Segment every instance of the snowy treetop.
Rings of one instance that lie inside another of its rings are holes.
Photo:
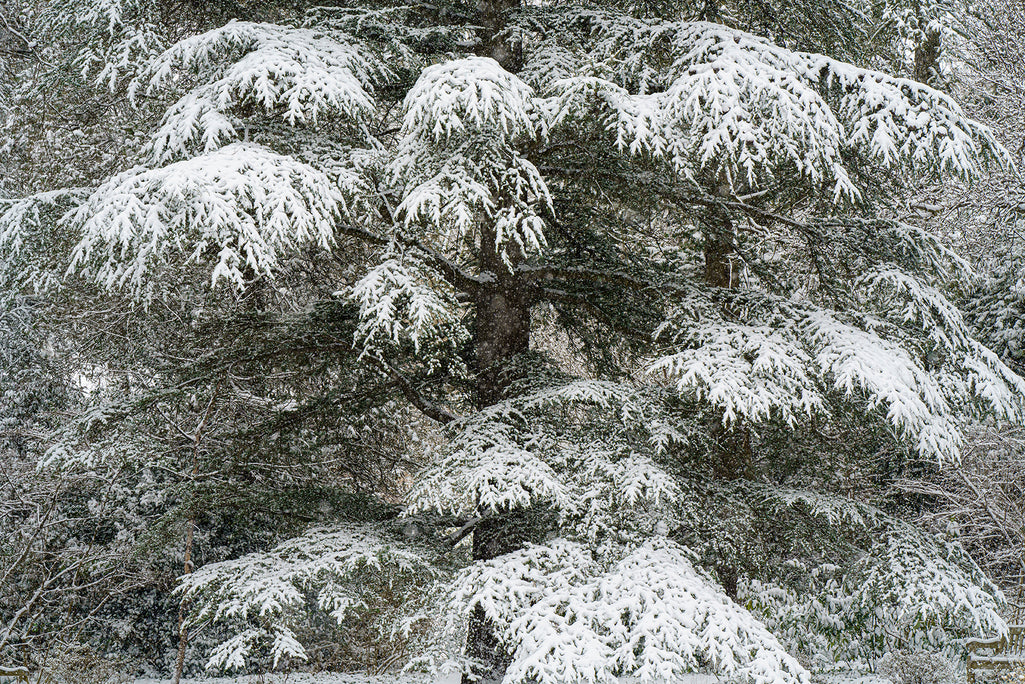
[[[423,70],[417,82],[407,95],[404,105],[403,135],[425,135],[437,142],[456,136],[462,137],[469,133],[489,132],[503,139],[534,138],[538,123],[532,88],[505,70],[492,58],[473,57],[448,61],[428,67]]]
[[[494,242],[507,262],[510,247],[524,253],[541,251],[546,246],[544,214],[552,212],[550,191],[541,172],[516,146],[543,133],[543,118],[532,88],[489,58],[474,57],[441,63],[425,69],[405,99],[403,125],[396,155],[389,169],[393,182],[403,188],[403,197],[395,212],[409,229],[423,223],[437,231],[433,241],[444,247],[458,245],[467,234],[474,238],[481,219],[490,221],[495,231]]]

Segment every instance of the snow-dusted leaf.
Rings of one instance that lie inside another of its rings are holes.
[[[267,551],[249,554],[240,558],[206,565],[180,578],[176,592],[193,606],[189,624],[226,623],[241,631],[213,651],[208,667],[243,667],[255,643],[269,639],[276,666],[282,656],[306,660],[306,652],[292,629],[304,618],[308,596],[313,596],[318,607],[340,623],[354,617],[366,618],[373,602],[378,619],[386,611],[385,601],[374,594],[384,589],[397,593],[412,591],[409,586],[421,587],[439,574],[420,549],[405,548],[381,529],[364,526],[339,529],[314,528]],[[249,627],[253,622],[262,625],[260,629]]]
[[[359,305],[360,322],[356,332],[356,342],[366,354],[382,344],[398,343],[407,336],[418,353],[423,343],[430,340],[445,341],[453,348],[468,336],[460,321],[460,314],[454,291],[438,278],[431,279],[431,272],[412,260],[408,262],[393,256],[372,268],[346,294]]]

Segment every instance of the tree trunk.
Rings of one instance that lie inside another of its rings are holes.
[[[511,380],[510,361],[529,350],[530,328],[530,302],[527,290],[509,268],[523,261],[524,253],[513,245],[507,245],[508,265],[495,245],[496,235],[494,226],[482,225],[478,261],[480,272],[494,274],[494,280],[482,286],[475,300],[475,323],[473,344],[475,356],[477,407],[484,408],[504,399]],[[510,11],[520,6],[520,0],[478,0],[479,24],[481,28],[477,54],[495,59],[505,70],[516,73],[522,65],[522,55],[519,44],[502,35]],[[501,648],[495,627],[478,605],[470,615],[465,654],[481,663],[480,669],[462,677],[462,684],[476,680],[499,681],[508,667],[508,657]],[[521,547],[524,540],[524,526],[518,524],[516,511],[483,519],[473,531],[472,559],[488,560]]]
[[[941,35],[939,31],[929,31],[923,42],[916,47],[915,52],[914,79],[924,84],[932,85],[936,81],[939,74],[939,62],[941,42]]]
[[[736,250],[736,229],[731,218],[713,210],[708,216],[704,235],[705,283],[713,288],[736,289],[740,281],[740,263]],[[724,480],[747,479],[753,476],[753,459],[750,430],[739,420],[727,426],[717,417],[710,427],[710,436],[713,442],[712,451],[709,455],[714,478]],[[719,581],[728,596],[736,600],[739,569],[732,560],[721,558],[715,570]],[[736,313],[726,304],[723,314],[731,318]]]
[[[481,287],[476,303],[474,342],[477,377],[477,403],[480,408],[492,405],[503,398],[509,380],[506,373],[508,362],[517,355],[529,350],[530,322],[529,304],[523,285],[504,262],[495,246],[495,229],[489,226],[482,229],[479,260],[481,271],[494,274],[495,280]],[[513,267],[523,259],[523,253],[512,245],[508,245],[508,258]]]
[[[484,682],[496,682],[501,680],[509,664],[509,660],[498,639],[496,627],[480,606],[476,606],[469,617],[465,654],[480,663],[480,669],[470,674],[463,674],[461,684],[469,684],[475,677]],[[487,560],[520,547],[515,534],[507,534],[512,531],[513,525],[502,516],[482,521],[475,530],[473,535],[472,556],[474,560]]]
[[[501,33],[505,30],[508,13],[521,5],[520,0],[478,0],[479,23],[483,29],[478,35],[480,41],[477,52],[480,56],[487,56],[493,58],[506,70],[512,72],[518,71],[522,64],[522,51],[519,43],[515,41],[510,41],[510,37]]]
[[[192,458],[191,470],[189,479],[191,494],[195,497],[195,485],[199,470],[199,452],[205,428],[213,412],[221,385],[221,380],[214,387],[208,404],[192,436],[191,454]],[[185,620],[188,607],[186,600],[183,596],[179,606],[178,627],[178,646],[173,684],[179,684],[184,670],[184,663],[188,641],[188,633]],[[184,553],[183,574],[192,574],[195,565],[192,561],[196,523],[196,502],[191,501],[192,510],[188,518]]]
[[[179,684],[184,670],[184,663],[188,641],[188,632],[185,623],[187,604],[184,598],[179,604],[178,627],[178,645],[173,684]],[[184,563],[184,574],[191,574],[193,567],[191,558],[192,553],[196,521],[193,514],[187,522],[187,528]]]
[[[736,230],[730,218],[720,215],[716,212],[710,212],[709,219],[710,226],[704,232],[705,281],[709,286],[734,290],[739,284],[740,266],[735,249]]]
[[[512,377],[510,363],[516,356],[529,350],[530,326],[530,304],[524,286],[503,261],[495,245],[494,227],[484,227],[481,231],[481,244],[479,258],[481,271],[494,274],[495,279],[481,288],[475,303],[474,349],[477,379],[476,384],[478,408],[484,408],[504,399]],[[462,683],[467,684],[475,679],[498,682],[508,665],[508,658],[501,648],[495,627],[478,606],[470,616],[465,653],[482,664],[481,668],[471,674],[463,674]],[[490,517],[480,522],[473,532],[472,560],[488,560],[521,547],[524,540],[523,526],[517,524],[517,514],[513,512]],[[510,245],[508,257],[513,266],[522,261],[524,255]]]

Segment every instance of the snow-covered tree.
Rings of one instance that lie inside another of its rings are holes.
[[[918,205],[937,227],[959,244],[975,266],[978,276],[960,302],[976,335],[1019,375],[1025,367],[1025,289],[1021,214],[1025,197],[1021,176],[1016,168],[992,176],[988,183],[954,189],[928,188]],[[973,426],[965,456],[956,468],[939,470],[923,467],[901,479],[899,487],[933,504],[922,511],[922,519],[934,529],[956,528],[965,545],[991,577],[1019,602],[1014,615],[1020,615],[1023,549],[1020,501],[1022,444],[1019,425],[1005,429],[986,423]],[[1020,167],[1023,134],[1021,114],[1025,107],[1025,92],[1020,85],[1023,74],[1025,14],[1021,3],[975,2],[965,22],[968,28],[958,45],[960,91],[978,117],[991,125],[1003,144],[1015,154]]]
[[[890,515],[871,479],[910,457],[948,465],[961,457],[966,419],[1023,420],[1025,382],[975,336],[948,294],[971,277],[969,265],[939,238],[891,210],[893,199],[914,179],[952,176],[967,182],[1011,160],[990,129],[966,116],[950,95],[871,67],[906,63],[908,45],[946,29],[949,11],[890,3],[880,15],[846,3],[684,3],[671,7],[537,3],[316,5],[304,13],[264,7],[217,27],[215,13],[184,17],[176,31],[155,29],[139,0],[65,0],[40,29],[87,39],[78,64],[104,87],[162,115],[121,166],[83,190],[44,189],[0,204],[0,247],[31,266],[6,275],[28,288],[74,288],[124,304],[174,341],[148,341],[129,359],[105,353],[100,375],[122,375],[54,435],[46,463],[91,466],[117,459],[155,464],[176,474],[188,533],[181,630],[221,620],[238,631],[210,657],[213,665],[240,666],[263,652],[273,665],[310,658],[298,631],[306,608],[345,625],[364,610],[381,619],[382,631],[422,641],[423,663],[505,681],[666,680],[699,668],[756,682],[806,682],[811,669],[866,662],[894,645],[947,651],[966,634],[1003,630],[999,593],[953,540],[933,538]],[[314,527],[295,539],[190,572],[193,531],[219,490],[247,500],[238,484],[257,480],[251,494],[304,486],[312,476],[333,492],[369,489],[381,497],[407,477],[403,524],[348,515],[312,515]],[[776,534],[784,510],[807,535]]]

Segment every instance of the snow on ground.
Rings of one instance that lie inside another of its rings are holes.
[[[433,684],[459,684],[460,679],[458,674],[444,676],[430,681],[425,676],[401,675],[371,675],[356,673],[322,673],[318,674],[298,673],[282,674],[247,675],[234,677],[214,677],[186,678],[182,680],[182,684],[424,684],[429,681]],[[876,675],[859,673],[837,673],[812,677],[815,684],[892,684],[889,680]],[[676,684],[720,684],[725,681],[713,675],[703,674],[692,674]],[[139,679],[131,684],[170,684],[170,679]],[[623,684],[629,684],[627,680],[623,680]]]
[[[315,674],[299,673],[278,674],[247,675],[232,677],[215,677],[183,678],[180,684],[424,684],[428,681],[425,677],[388,675],[371,675],[359,673],[321,673]],[[450,675],[431,680],[433,684],[459,684],[459,675]],[[146,679],[137,679],[133,684],[170,684],[170,679]],[[702,682],[693,684],[707,684]]]
[[[317,674],[299,673],[282,674],[247,675],[235,677],[217,677],[183,678],[181,684],[424,684],[429,680],[422,676],[370,675],[355,673],[323,673]],[[719,684],[722,680],[712,675],[694,674],[680,680],[679,684]],[[430,680],[434,684],[459,684],[460,678],[457,673]],[[170,684],[170,679],[150,679],[137,679],[133,684]],[[841,684],[882,684],[878,682],[844,682]]]

